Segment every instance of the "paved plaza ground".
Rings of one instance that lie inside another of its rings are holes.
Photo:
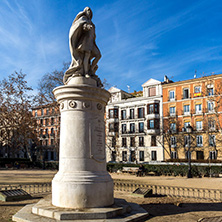
[[[145,198],[134,196],[130,193],[124,192],[115,192],[115,197],[123,198],[130,202],[135,202],[139,204],[151,214],[147,221],[152,222],[179,222],[177,221],[188,222],[196,221],[202,218],[220,216],[215,222],[221,221],[222,213],[222,203],[220,202],[205,200],[183,198],[165,197],[157,197]],[[137,177],[133,175],[112,174],[113,179],[130,180],[134,180],[148,183],[154,185],[164,185],[186,187],[206,188],[215,189],[222,189],[222,178],[194,178],[190,179],[179,177]],[[57,171],[41,170],[0,170],[0,184],[12,184],[25,183],[46,182],[50,182],[56,172]],[[24,206],[27,204],[37,202],[42,196],[36,195],[35,199],[16,202],[0,202],[0,222],[10,221],[11,216]]]

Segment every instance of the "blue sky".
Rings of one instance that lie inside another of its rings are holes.
[[[41,76],[56,69],[60,70],[64,62],[70,62],[70,57],[68,42],[68,32],[73,20],[78,12],[83,10],[87,5],[93,9],[93,21],[96,26],[97,43],[102,54],[97,73],[103,81],[104,77],[110,84],[127,91],[127,85],[130,86],[131,91],[140,90],[143,83],[152,78],[162,81],[164,74],[176,81],[193,78],[196,69],[197,77],[213,73],[218,74],[222,72],[222,1],[218,0],[155,0],[111,0],[102,1],[68,0],[0,0],[0,79],[16,71],[22,70],[27,76],[28,83],[35,89]]]

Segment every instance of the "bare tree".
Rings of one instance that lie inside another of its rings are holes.
[[[56,102],[55,98],[52,92],[54,88],[58,86],[63,85],[63,77],[65,72],[68,68],[69,67],[69,63],[63,63],[63,67],[62,70],[58,71],[59,70],[55,70],[50,73],[46,73],[40,80],[38,84],[38,95],[36,98],[38,104],[40,105],[51,104]]]
[[[20,70],[20,73],[16,72],[10,75],[6,78],[0,81],[0,103],[0,132],[1,130],[0,139],[1,143],[6,147],[6,153],[13,156],[20,151],[23,151],[32,161],[32,156],[30,148],[31,141],[36,139],[34,131],[36,124],[35,120],[32,118],[31,111],[33,97],[31,94],[32,88],[27,85],[27,81],[25,80],[26,74],[23,74]]]

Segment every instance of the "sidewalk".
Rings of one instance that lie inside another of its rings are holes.
[[[141,181],[141,183],[146,183],[152,185],[162,185],[169,186],[188,187],[197,188],[216,189],[221,189],[222,191],[222,178],[210,178],[206,177],[202,178],[189,178],[189,179],[185,177],[177,177],[157,176],[153,176],[137,177],[136,175],[124,174],[120,173],[120,174],[115,173],[111,173],[111,175],[113,179],[117,179],[135,181]]]

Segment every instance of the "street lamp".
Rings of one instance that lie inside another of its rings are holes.
[[[191,144],[191,139],[190,134],[192,133],[193,129],[190,125],[190,124],[186,127],[186,131],[188,134],[188,171],[187,178],[192,178],[191,165],[191,154],[190,150]]]

